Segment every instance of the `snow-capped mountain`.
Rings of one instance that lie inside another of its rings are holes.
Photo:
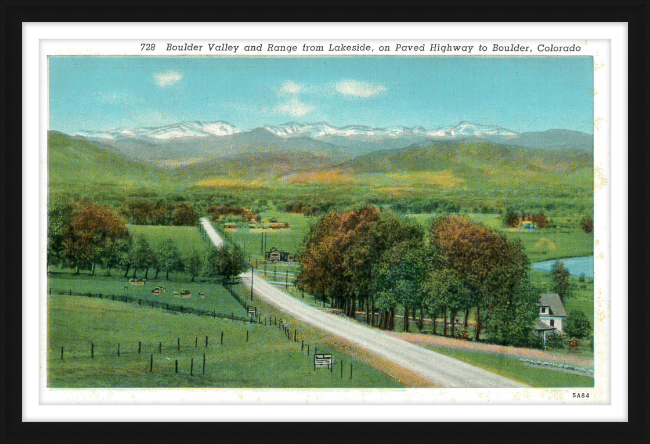
[[[466,121],[462,121],[456,125],[448,128],[439,128],[431,131],[427,131],[426,135],[433,137],[470,137],[493,136],[518,136],[516,132],[496,126],[474,124]]]
[[[428,130],[422,126],[412,127],[397,126],[386,128],[376,128],[360,125],[355,125],[340,127],[334,127],[324,122],[314,123],[304,123],[291,122],[275,126],[264,126],[263,128],[280,137],[286,138],[291,137],[308,137],[316,139],[328,136],[349,137],[396,137],[407,136],[442,137],[476,137],[497,135],[502,136],[517,136],[516,132],[496,126],[474,124],[464,121],[450,127],[444,127]]]
[[[114,140],[122,138],[139,139],[149,139],[162,141],[174,139],[198,137],[225,136],[229,136],[240,132],[235,126],[223,121],[207,122],[186,122],[159,127],[149,127],[133,129],[120,129],[108,132],[86,131],[79,132],[71,135],[84,137],[90,139]]]
[[[458,141],[477,139],[494,144],[532,148],[593,151],[593,136],[575,131],[564,130],[518,133],[498,126],[475,124],[463,121],[452,126],[429,129],[419,126],[414,127],[396,126],[381,128],[359,125],[336,127],[324,122],[312,123],[289,122],[281,125],[268,125],[244,131],[227,122],[221,121],[204,122],[194,121],[163,126],[109,131],[81,131],[71,136],[93,142],[131,158],[155,164],[172,159],[197,159],[236,156],[245,153],[275,153],[279,156],[300,153],[341,159],[355,157],[373,152],[417,146],[437,146]]]

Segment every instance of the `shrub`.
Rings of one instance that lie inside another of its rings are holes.
[[[551,349],[558,350],[565,348],[565,339],[562,334],[552,334],[552,335],[546,337],[546,345],[547,349]]]
[[[589,336],[592,330],[591,324],[585,314],[581,311],[573,310],[569,314],[564,326],[564,330],[569,336],[579,338],[583,338]]]

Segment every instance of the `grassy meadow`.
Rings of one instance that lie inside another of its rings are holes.
[[[168,239],[172,239],[180,251],[182,255],[186,255],[190,253],[194,250],[202,254],[206,252],[210,245],[201,238],[199,231],[197,227],[183,226],[161,226],[139,225],[127,225],[129,233],[133,236],[141,235],[145,237],[152,247],[155,249]]]
[[[128,278],[124,278],[119,271],[113,276],[105,276],[99,275],[91,276],[85,273],[77,275],[69,272],[50,273],[48,284],[53,293],[87,293],[130,297],[182,306],[190,308],[212,311],[229,315],[246,316],[246,311],[221,285],[208,282],[193,282],[173,280],[166,281],[162,275],[156,280],[152,274],[145,285],[131,285]],[[153,294],[152,290],[159,286],[165,286],[165,291],[161,294]],[[181,297],[180,292],[188,289],[191,293],[191,297]],[[203,298],[198,294],[203,292]],[[174,292],[179,293],[175,297]]]
[[[290,341],[278,327],[171,313],[162,310],[138,307],[131,304],[64,295],[51,295],[48,302],[48,386],[66,388],[152,387],[290,388],[401,387],[400,383],[356,358],[334,348],[317,334],[300,329],[298,337],[310,346],[310,356],[301,348],[302,342]],[[333,352],[335,359],[334,371],[313,368],[313,352],[315,346],[319,352]],[[353,379],[349,378],[349,363],[353,363]],[[340,377],[341,359],[344,366],[344,378]],[[203,353],[207,362],[203,376]],[[94,346],[94,358],[91,358],[91,342]],[[192,358],[194,362],[193,375],[190,375]],[[153,354],[153,372],[149,371]],[[220,341],[222,331],[224,338],[223,346]],[[61,346],[64,350],[64,356],[61,360]],[[116,356],[119,342],[120,356]],[[178,360],[178,374],[174,366]],[[141,342],[141,353],[137,352]],[[291,322],[291,327],[299,327]]]

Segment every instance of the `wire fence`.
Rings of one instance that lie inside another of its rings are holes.
[[[233,313],[230,314],[207,310],[164,302],[143,299],[125,295],[108,294],[87,292],[87,293],[69,291],[54,290],[50,287],[49,294],[54,294],[83,297],[104,299],[114,301],[136,304],[139,306],[162,309],[167,311],[223,319],[229,319],[235,321],[241,321],[247,323],[262,323],[260,316],[255,307],[247,304],[228,287],[230,293],[246,310],[253,309],[255,316],[250,315],[246,317],[241,316],[237,316]]]

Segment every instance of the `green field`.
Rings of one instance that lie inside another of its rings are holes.
[[[158,309],[142,308],[125,303],[71,296],[51,295],[48,306],[48,387],[189,387],[260,388],[274,388],[401,387],[398,383],[353,357],[334,350],[317,336],[300,329],[297,342],[290,341],[278,327],[170,313]],[[335,360],[334,371],[313,368],[313,352],[315,346],[321,352],[333,352]],[[311,346],[310,355],[301,348],[301,339]],[[344,364],[344,377],[339,376],[341,359]],[[153,372],[149,372],[151,355],[154,359]],[[349,377],[350,362],[353,364],[353,379]],[[194,360],[193,376],[190,375],[191,358]],[[205,376],[203,373],[203,353],[206,357]],[[91,358],[91,343],[94,343],[94,358]],[[219,343],[223,331],[224,344]],[[177,350],[178,338],[182,347]],[[119,342],[120,356],[116,356]],[[61,360],[61,346],[65,357]],[[137,353],[141,341],[141,354]],[[179,370],[175,372],[176,359]],[[208,347],[204,346],[207,335]],[[159,343],[163,348],[159,354]]]
[[[426,347],[434,351],[473,365],[533,387],[539,388],[548,387],[594,387],[594,378],[586,376],[556,370],[552,370],[533,367],[525,365],[520,359],[479,352],[454,350],[442,347],[428,346]]]
[[[246,310],[220,285],[207,282],[184,282],[149,279],[145,285],[139,286],[130,284],[129,279],[119,276],[90,276],[86,274],[60,273],[51,273],[48,284],[54,293],[86,293],[121,296],[123,295],[150,301],[155,301],[192,308],[239,316],[246,316]],[[181,290],[191,290],[191,298],[185,298],[175,297],[173,293],[178,292],[180,297]],[[161,294],[153,294],[151,290],[161,285],[165,287],[165,292]],[[201,298],[198,294],[201,291],[206,299]]]
[[[312,224],[316,222],[317,218],[305,216],[301,214],[292,214],[279,211],[274,209],[271,209],[260,213],[261,220],[276,220],[279,222],[286,222],[290,224],[290,229],[273,230],[269,229],[265,230],[266,242],[266,251],[275,248],[281,251],[286,251],[293,254],[298,254],[304,246],[304,242],[308,234]],[[261,230],[248,230],[248,223],[240,222],[237,226],[242,227],[234,231],[226,231],[225,236],[226,240],[234,242],[242,248],[246,254],[252,261],[259,260],[263,260],[262,243],[262,234]],[[223,226],[223,222],[212,222],[216,226]]]
[[[127,225],[129,232],[132,236],[137,235],[143,235],[155,250],[164,240],[172,239],[180,251],[183,256],[191,253],[193,249],[202,254],[207,251],[209,244],[201,238],[200,233],[197,227],[187,226],[160,226],[138,225]]]

